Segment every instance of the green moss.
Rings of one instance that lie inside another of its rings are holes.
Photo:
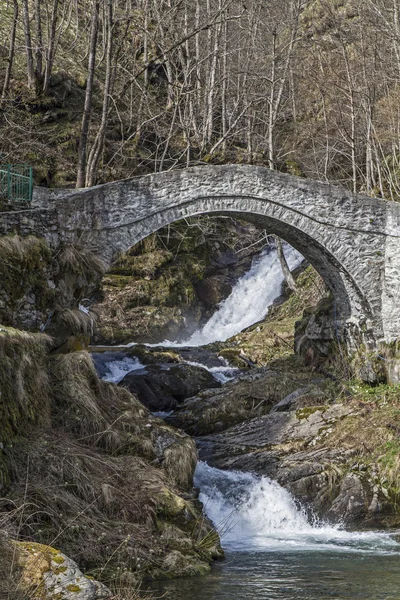
[[[52,560],[58,564],[63,564],[65,561],[65,559],[58,553],[52,557]]]
[[[70,584],[66,586],[66,590],[70,592],[80,592],[82,588],[78,585],[74,584]]]
[[[150,252],[138,256],[129,254],[123,255],[115,264],[109,272],[113,275],[122,275],[144,277],[154,277],[159,269],[172,260],[173,255],[170,251],[161,249]]]
[[[64,574],[68,569],[67,567],[58,567],[54,569],[53,568],[53,573],[56,575]]]
[[[15,235],[0,237],[0,276],[2,284],[2,292],[7,298],[7,309],[8,313],[20,306],[21,299],[28,293],[36,295],[42,306],[49,306],[51,301],[54,297],[54,291],[47,287],[48,271],[52,258],[51,252],[45,241],[31,236],[25,238]]]
[[[158,509],[159,513],[165,515],[165,516],[174,518],[181,514],[187,507],[187,503],[179,496],[175,494],[165,487],[158,496]]]
[[[308,419],[311,415],[319,411],[324,412],[329,407],[325,406],[314,406],[310,407],[305,407],[297,410],[296,413],[296,417],[300,420]]]
[[[297,162],[291,159],[286,159],[285,164],[286,172],[292,175],[300,177],[305,177],[304,173],[301,168]]]

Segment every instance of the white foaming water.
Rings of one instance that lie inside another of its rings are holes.
[[[229,297],[220,304],[218,309],[203,328],[193,333],[189,339],[179,343],[166,340],[161,345],[176,346],[200,346],[219,341],[224,341],[265,317],[269,308],[281,292],[281,287],[284,279],[279,259],[276,250],[271,250],[254,260],[251,268],[235,285]],[[289,246],[285,246],[285,255],[290,269],[293,269],[301,263],[303,259],[302,255]]]
[[[257,476],[253,474],[234,471],[223,471],[211,467],[203,462],[199,462],[195,475],[195,485],[201,489],[200,499],[203,503],[205,512],[220,533],[223,547],[238,551],[255,550],[259,551],[336,550],[344,552],[387,553],[399,552],[399,544],[386,533],[376,532],[348,532],[338,527],[321,524],[310,524],[304,512],[298,508],[291,494],[274,481],[264,476]]]
[[[104,362],[103,367],[107,370],[102,377],[104,381],[116,383],[120,382],[126,375],[132,371],[136,370],[140,370],[145,368],[143,364],[137,358],[133,357],[126,357],[116,360],[112,360],[112,357],[108,362]]]
[[[205,369],[212,374],[215,379],[222,384],[232,381],[235,377],[240,371],[240,369],[230,366],[227,363],[225,366],[221,365],[222,366],[209,367],[202,363],[191,361],[184,361],[184,364],[191,365],[191,366],[200,367]]]

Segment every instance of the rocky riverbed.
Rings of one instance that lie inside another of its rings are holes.
[[[0,513],[0,543],[5,557],[0,567],[14,576],[5,578],[7,589],[21,589],[22,596],[41,586],[46,600],[57,590],[68,600],[79,590],[85,600],[98,600],[119,592],[121,598],[142,580],[200,575],[210,572],[211,565],[235,548],[261,543],[267,549],[281,543],[310,548],[322,537],[335,552],[343,542],[362,548],[365,540],[359,532],[353,540],[348,530],[384,529],[387,533],[367,534],[369,547],[397,553],[394,531],[399,524],[400,387],[385,382],[385,368],[373,369],[379,359],[361,351],[352,361],[335,350],[331,301],[315,272],[303,265],[296,272],[296,293],[281,288],[282,274],[266,252],[233,290],[240,295],[224,301],[197,333],[182,344],[151,346],[136,343],[118,347],[92,346],[90,352],[75,349],[78,341],[83,346],[96,311],[85,314],[86,335],[68,334],[66,323],[79,325],[71,308],[61,331],[56,317],[48,329],[61,332],[56,343],[44,333],[36,334],[3,327],[0,332],[0,384],[8,398],[0,424],[0,491],[4,499]],[[277,297],[266,318],[256,323],[259,297],[259,275],[271,269],[276,279],[272,296]],[[255,324],[230,337],[234,315],[245,324],[249,311],[244,302],[257,309],[249,321]],[[355,375],[376,373],[373,387]],[[223,522],[238,514],[232,535]],[[198,336],[212,342],[200,348],[194,344]],[[261,518],[263,523],[261,539],[255,525]],[[30,568],[37,559],[43,570]],[[14,554],[17,558],[18,571],[12,569]],[[74,582],[65,585],[64,571]],[[348,529],[339,535],[339,525]]]

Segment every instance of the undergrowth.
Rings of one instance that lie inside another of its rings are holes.
[[[137,399],[124,388],[99,380],[88,353],[80,352],[50,357],[45,352],[46,338],[10,331],[0,334],[0,353],[2,335],[20,341],[21,358],[17,353],[13,358],[22,368],[29,363],[30,371],[17,380],[15,392],[12,386],[18,367],[13,361],[0,363],[0,374],[7,391],[0,406],[9,410],[13,405],[26,407],[28,400],[32,405],[30,419],[18,418],[7,428],[1,423],[9,439],[0,456],[6,462],[7,476],[2,479],[4,501],[0,504],[0,518],[8,518],[12,538],[22,540],[30,540],[57,548],[75,560],[83,571],[113,588],[132,587],[144,574],[173,575],[197,573],[207,570],[209,562],[220,554],[218,547],[205,547],[200,542],[212,529],[208,522],[203,523],[201,536],[195,535],[200,509],[192,496],[193,474],[197,458],[194,442],[185,434],[175,430],[151,415]],[[163,535],[166,526],[175,527],[182,541],[180,549],[172,551]],[[5,352],[9,354],[13,343],[4,344]],[[44,386],[37,380],[44,376]]]

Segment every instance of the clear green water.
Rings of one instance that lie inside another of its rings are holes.
[[[220,531],[222,544],[226,552],[226,560],[214,566],[210,574],[204,577],[159,582],[152,585],[157,597],[175,600],[400,600],[400,547],[398,532],[348,531],[335,525],[315,522],[310,523],[291,495],[274,481],[251,473],[219,470],[199,462],[195,477],[196,484],[201,490],[200,496],[206,513]]]
[[[400,553],[378,554],[306,551],[298,552],[240,552],[228,551],[224,562],[214,566],[210,575],[202,577],[160,582],[155,583],[151,587],[157,598],[162,596],[167,600],[361,600],[400,600]]]

